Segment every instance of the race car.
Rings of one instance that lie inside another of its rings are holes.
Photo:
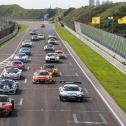
[[[86,94],[81,87],[79,87],[76,83],[70,82],[69,82],[64,85],[60,87],[59,88],[59,97],[60,101],[66,101],[64,100],[69,101],[81,101],[79,102],[87,101],[87,97]]]
[[[56,53],[59,55],[60,59],[66,59],[67,58],[63,51],[61,50],[55,50],[55,54]]]
[[[54,45],[50,44],[48,44],[44,46],[44,50],[47,51],[51,51],[51,52],[55,50],[55,49]]]
[[[47,55],[46,53],[45,60],[47,62],[60,62],[60,59],[57,53],[48,53]]]
[[[23,62],[19,60],[12,60],[12,62],[11,60],[7,66],[8,67],[18,68],[21,69],[25,69],[25,66]]]
[[[33,54],[32,53],[31,48],[27,47],[22,47],[21,49],[20,47],[19,53],[24,53],[29,56]]]
[[[57,45],[58,45],[58,41],[55,39],[48,39],[48,44]]]
[[[0,95],[0,115],[7,116],[11,115],[12,111],[13,113],[14,107],[14,100],[12,99],[7,95]]]
[[[45,28],[45,24],[41,24],[41,28]]]
[[[38,35],[34,35],[31,37],[31,41],[40,41],[40,37],[39,39]]]
[[[17,68],[10,67],[6,67],[6,69],[5,67],[2,73],[2,77],[4,78],[13,79],[22,79],[23,75],[22,70]]]
[[[15,81],[10,79],[0,79],[0,93],[9,94],[16,94],[16,93],[18,89],[18,82]]]
[[[54,35],[49,35],[48,38],[48,40],[51,39],[57,40],[57,37]]]
[[[47,70],[50,74],[50,75],[55,76],[59,76],[58,69],[52,64],[44,64],[43,67],[43,69]]]
[[[23,62],[28,62],[29,60],[29,56],[24,53],[18,53],[14,56],[14,60],[19,60]]]
[[[32,30],[28,33],[31,35],[37,35],[38,34],[36,30]]]
[[[33,84],[40,83],[47,83],[51,84],[55,82],[54,81],[52,77],[47,70],[43,70],[41,69],[39,70],[33,74],[33,79],[32,80]]]
[[[45,38],[44,34],[40,34],[39,32],[38,37],[39,39],[44,40]]]
[[[21,47],[32,47],[33,44],[32,44],[31,40],[26,39],[26,40],[23,41],[21,45],[23,46]]]

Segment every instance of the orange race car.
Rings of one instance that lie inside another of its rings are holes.
[[[33,83],[33,84],[40,83],[46,83],[53,84],[54,82],[53,78],[52,77],[49,73],[48,71],[43,69],[44,70],[41,69],[39,70],[33,74],[33,81],[32,79]]]

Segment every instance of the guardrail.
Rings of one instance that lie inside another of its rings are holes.
[[[16,35],[19,29],[18,27],[19,27],[17,23],[15,26],[15,30],[10,34],[6,36],[1,39],[0,40],[0,45],[12,38]]]

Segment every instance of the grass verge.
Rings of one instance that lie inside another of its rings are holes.
[[[21,27],[15,36],[2,44],[0,44],[0,48],[4,47],[5,46],[9,43],[15,38],[22,32],[26,30],[28,26],[29,25],[22,24],[20,25]]]
[[[89,69],[95,76],[107,91],[114,99],[121,108],[126,112],[126,75],[121,72],[107,61],[98,54],[92,50],[92,49],[87,46],[80,40],[63,27],[57,24],[56,26],[56,30],[63,40],[67,41],[69,44],[74,50],[78,55],[83,62],[84,62]]]

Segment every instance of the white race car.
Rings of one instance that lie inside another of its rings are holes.
[[[22,42],[22,47],[32,47],[32,42],[29,40],[27,39]]]
[[[54,35],[50,35],[49,34],[48,39],[53,39],[57,40],[57,37]]]
[[[0,93],[9,94],[16,94],[16,93],[18,89],[18,82],[15,81],[10,79],[0,79]]]
[[[23,75],[22,70],[17,68],[9,67],[6,68],[5,67],[2,73],[2,77],[4,78],[15,79],[22,79]]]
[[[44,40],[45,38],[44,34],[40,34],[39,32],[38,37],[38,38]]]
[[[48,44],[58,45],[58,41],[55,39],[48,39]]]
[[[63,100],[70,101],[78,101],[82,102],[83,100],[86,101],[87,101],[87,98],[85,92],[82,90],[83,89],[74,83],[67,83],[69,84],[65,84],[65,85],[60,87],[59,90],[59,95],[60,101],[65,101]]]
[[[23,62],[28,62],[29,60],[29,56],[24,53],[18,53],[14,56],[14,60],[19,60]]]
[[[56,53],[48,53],[45,57],[45,61],[48,62],[60,62],[60,59],[58,54]]]

